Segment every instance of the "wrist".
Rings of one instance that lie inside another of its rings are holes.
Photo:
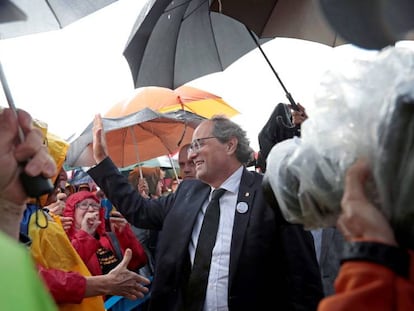
[[[10,236],[18,240],[19,234],[20,223],[22,219],[23,213],[26,208],[26,204],[17,204],[3,198],[0,198],[0,230],[4,232]]]
[[[343,255],[341,260],[341,264],[348,261],[366,261],[382,265],[388,268],[401,277],[408,278],[410,258],[407,251],[399,247],[376,242],[349,242],[344,244]]]
[[[108,279],[108,274],[104,275],[100,275],[88,277],[86,277],[86,288],[85,297],[89,297],[101,295],[106,295],[104,296],[111,294],[110,289],[110,282]]]

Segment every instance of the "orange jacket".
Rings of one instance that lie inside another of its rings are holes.
[[[414,310],[414,252],[410,251],[410,269],[409,280],[397,275],[390,269],[381,265],[369,262],[357,261],[353,261],[345,262],[341,267],[335,283],[336,294],[325,298],[319,304],[318,311],[340,311],[344,310],[359,311],[373,310],[377,311],[404,310]]]

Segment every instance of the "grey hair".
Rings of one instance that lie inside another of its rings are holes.
[[[246,131],[242,129],[239,125],[224,116],[219,116],[215,115],[209,120],[213,122],[213,129],[212,133],[219,141],[223,143],[227,142],[234,137],[238,139],[238,143],[236,151],[236,157],[241,163],[246,164],[251,160],[253,150],[250,146],[250,142],[246,135]]]

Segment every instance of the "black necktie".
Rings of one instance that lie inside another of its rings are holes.
[[[226,190],[220,188],[213,191],[211,200],[208,205],[205,213],[196,249],[193,267],[192,268],[187,286],[185,301],[185,306],[184,310],[193,311],[202,310],[204,303],[206,292],[209,273],[213,248],[215,244],[219,223],[220,213],[219,198],[224,194]]]

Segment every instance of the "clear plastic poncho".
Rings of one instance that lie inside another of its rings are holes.
[[[306,229],[334,226],[341,211],[340,202],[342,197],[345,171],[359,157],[367,157],[373,172],[373,180],[367,184],[367,193],[374,204],[379,207],[390,221],[399,243],[414,247],[414,196],[410,193],[414,187],[414,51],[402,48],[389,47],[377,54],[375,58],[355,60],[350,63],[344,63],[340,70],[327,72],[315,99],[316,107],[310,118],[303,123],[301,138],[295,138],[284,141],[274,146],[267,159],[267,170],[263,180],[269,184],[285,218],[289,222],[303,224]]]

